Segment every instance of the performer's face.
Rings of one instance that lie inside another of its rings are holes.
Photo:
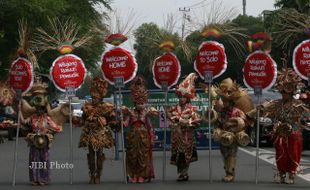
[[[101,102],[101,98],[96,97],[92,97],[92,103],[96,104]]]
[[[183,96],[179,97],[179,104],[182,105],[186,105],[184,104],[188,103],[188,98],[184,97],[186,96]]]
[[[145,104],[141,103],[143,104],[139,103],[141,104],[137,104],[136,107],[137,110],[141,111],[145,109]]]

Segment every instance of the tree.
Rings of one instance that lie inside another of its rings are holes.
[[[281,8],[281,9],[286,8],[293,8],[299,11],[300,12],[305,13],[309,15],[310,13],[310,1],[308,0],[276,0],[275,6]]]
[[[32,29],[31,33],[35,33],[34,29],[38,27],[46,28],[48,22],[46,19],[56,17],[61,20],[65,18],[71,18],[81,26],[81,33],[86,33],[94,24],[99,28],[103,30],[106,27],[102,21],[102,14],[95,9],[94,5],[98,4],[102,4],[108,9],[110,9],[110,0],[46,0],[42,1],[32,0],[2,0],[0,8],[0,46],[1,78],[4,79],[7,77],[7,71],[9,68],[11,63],[16,57],[16,53],[18,37],[18,20],[22,19],[22,18],[28,22],[30,29]],[[87,68],[95,67],[95,65],[104,49],[103,37],[99,33],[94,36],[94,44],[87,50],[77,50],[73,52],[82,58]],[[49,51],[37,56],[40,68],[39,72],[47,74],[52,62],[59,54],[57,51]]]

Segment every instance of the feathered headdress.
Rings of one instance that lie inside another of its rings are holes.
[[[177,96],[184,96],[188,98],[192,99],[196,97],[195,80],[197,79],[197,75],[195,73],[191,73],[178,85],[177,85],[176,89],[175,93],[176,91]]]
[[[278,71],[278,78],[275,86],[279,91],[280,92],[288,92],[286,93],[294,92],[297,88],[299,85],[303,85],[302,80],[293,69],[289,68],[285,68],[281,71]]]
[[[137,76],[133,81],[130,88],[131,90],[131,97],[132,101],[136,104],[143,104],[147,103],[148,93],[146,89],[146,83],[144,79],[140,76]]]
[[[275,87],[279,90],[280,93],[291,93],[295,91],[298,87],[299,86],[303,86],[305,85],[301,82],[302,80],[295,71],[287,66],[287,56],[285,53],[284,57],[281,58],[283,67],[282,66],[282,71],[278,71],[278,75],[276,85],[275,83]]]

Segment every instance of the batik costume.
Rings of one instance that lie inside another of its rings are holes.
[[[194,133],[195,133],[195,129],[199,127],[200,117],[196,110],[190,103],[190,99],[195,98],[195,80],[197,77],[193,72],[187,76],[185,80],[180,83],[176,88],[176,93],[179,98],[186,98],[186,102],[180,103],[170,108],[168,112],[168,116],[170,121],[171,135],[171,141],[172,145],[171,150],[171,158],[170,163],[177,166],[177,171],[179,176],[177,180],[180,181],[187,181],[189,177],[188,174],[188,170],[191,162],[198,161],[197,152]]]
[[[127,174],[134,184],[137,181],[141,183],[145,180],[151,181],[155,177],[154,172],[152,152],[152,148],[154,139],[154,132],[151,121],[151,117],[157,115],[157,112],[155,108],[146,108],[147,98],[148,94],[145,88],[145,83],[144,79],[140,77],[136,77],[132,83],[131,88],[131,98],[134,103],[134,109],[123,108],[124,118],[124,125],[126,128],[127,137],[126,135],[127,149],[126,160],[127,170]]]

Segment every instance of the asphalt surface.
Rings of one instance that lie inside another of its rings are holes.
[[[177,175],[175,166],[169,164],[170,152],[167,152],[167,166],[166,181],[162,182],[163,161],[162,152],[154,152],[154,162],[156,179],[152,183],[136,184],[125,184],[123,177],[122,160],[114,160],[114,153],[111,149],[106,151],[106,158],[101,185],[88,185],[88,172],[86,156],[87,150],[77,148],[81,129],[73,129],[74,155],[74,168],[73,185],[69,184],[69,169],[52,169],[52,182],[47,186],[43,187],[45,189],[70,189],[74,190],[97,189],[111,189],[115,190],[130,189],[168,190],[175,189],[185,190],[188,189],[192,190],[199,189],[228,189],[232,190],[249,189],[308,189],[310,186],[310,182],[298,177],[295,184],[291,185],[274,183],[273,178],[274,172],[272,163],[265,160],[260,160],[259,177],[259,183],[255,185],[255,158],[252,154],[255,150],[248,146],[245,151],[239,150],[238,155],[239,155],[237,163],[235,183],[229,184],[220,181],[224,174],[222,159],[219,150],[212,150],[212,176],[213,182],[209,183],[209,161],[208,150],[202,150],[198,152],[199,160],[191,164],[189,173],[190,179],[188,182],[176,182]],[[7,141],[0,145],[1,154],[0,155],[0,190],[15,189],[33,189],[42,187],[34,187],[29,184],[28,169],[28,148],[23,138],[20,138],[18,149],[18,160],[16,180],[16,187],[11,187],[12,179],[14,148],[15,141]],[[57,135],[54,143],[51,149],[51,161],[61,164],[69,163],[69,128],[65,127],[64,132]],[[306,163],[310,160],[307,152],[302,156]],[[269,153],[272,154],[272,148],[269,148]],[[310,173],[307,168],[304,172]]]

